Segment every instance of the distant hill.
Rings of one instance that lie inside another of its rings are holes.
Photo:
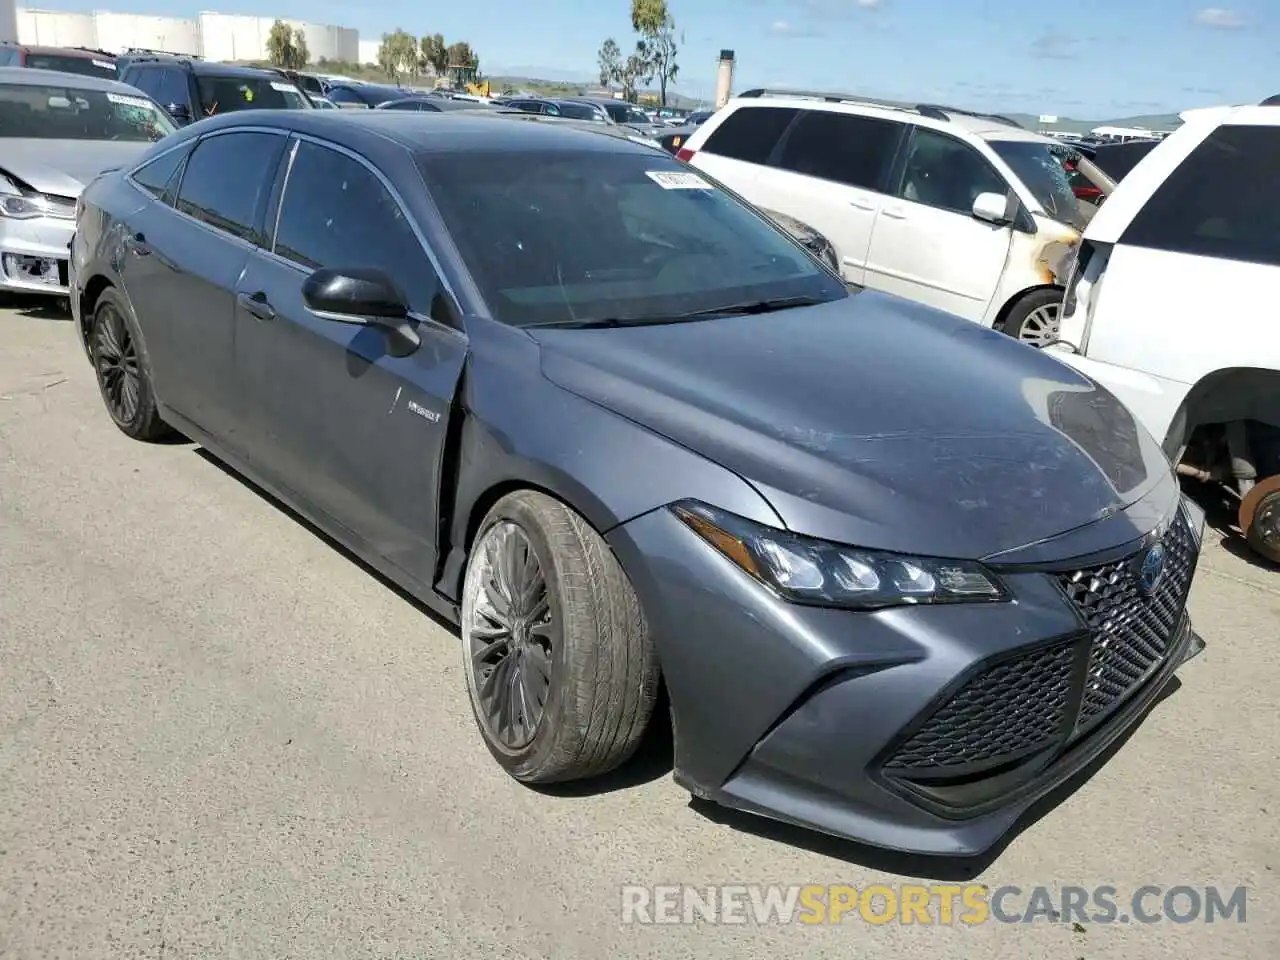
[[[1042,125],[1039,121],[1039,115],[1015,113],[1006,113],[1005,115],[1027,129],[1036,130],[1043,126],[1071,133],[1086,133],[1099,126],[1132,127],[1155,130],[1171,130],[1181,125],[1181,119],[1175,114],[1133,116],[1115,119],[1095,120],[1082,120],[1061,116],[1052,124]]]

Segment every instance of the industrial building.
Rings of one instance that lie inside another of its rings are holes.
[[[134,46],[199,56],[209,60],[222,61],[266,60],[269,32],[276,18],[201,12],[194,19],[104,12],[78,13],[16,7],[13,0],[0,0],[0,40],[12,40],[35,45],[88,47],[117,53]],[[358,62],[362,56],[358,32],[353,28],[286,20],[289,25],[302,31],[312,63],[322,59]]]

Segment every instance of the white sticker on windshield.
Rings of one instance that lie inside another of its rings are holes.
[[[664,189],[713,189],[712,185],[694,173],[685,171],[646,171],[646,175]]]
[[[114,71],[116,69],[116,65],[112,62],[96,59],[94,59],[90,62],[95,66],[102,69]]]
[[[272,81],[270,85],[275,90],[283,92],[295,92],[296,90],[295,86],[289,83]]]
[[[145,98],[135,97],[107,92],[106,96],[109,102],[121,105],[130,106],[144,109],[148,109],[152,106],[151,102]]]

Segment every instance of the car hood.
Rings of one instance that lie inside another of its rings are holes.
[[[1113,395],[1051,356],[973,323],[886,295],[870,294],[777,313],[614,329],[539,329],[530,332],[541,345],[543,373],[548,379],[715,461],[750,482],[772,505],[784,525],[794,531],[860,546],[937,556],[983,558],[1035,544],[1118,513],[1172,479],[1170,467],[1157,446]]]
[[[77,198],[85,186],[103,172],[127,164],[152,146],[153,142],[135,142],[0,138],[0,171],[19,180],[38,192]]]

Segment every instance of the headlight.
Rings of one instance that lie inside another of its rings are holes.
[[[0,216],[12,219],[29,219],[48,215],[48,205],[42,198],[27,196],[8,178],[0,174]]]
[[[1007,601],[1010,596],[994,575],[976,562],[909,556],[854,548],[774,529],[693,501],[685,501],[672,506],[673,512],[694,532],[748,574],[787,600],[799,603],[857,609],[876,609],[895,605]]]

